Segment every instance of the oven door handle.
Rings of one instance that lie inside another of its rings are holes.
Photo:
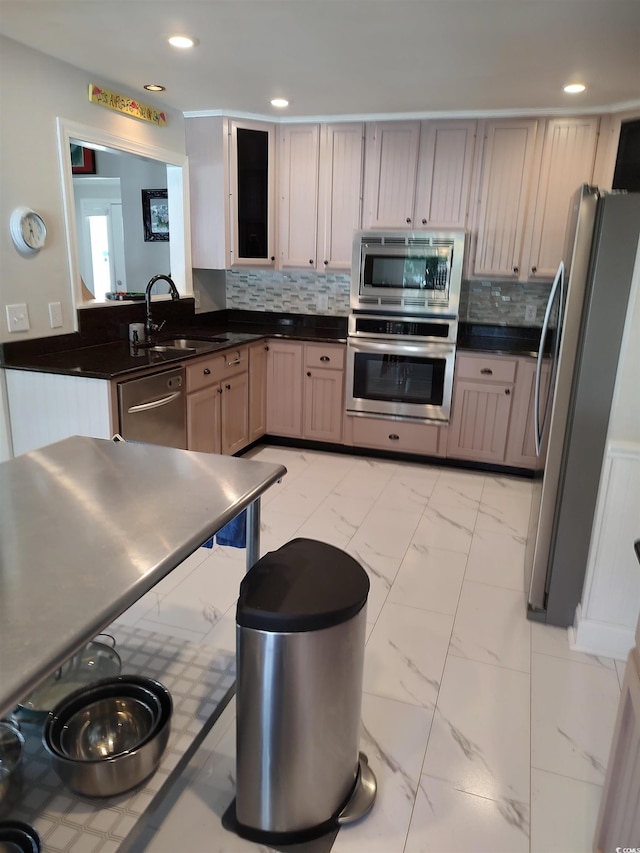
[[[347,347],[355,352],[388,354],[393,355],[407,355],[443,357],[455,353],[456,349],[456,344],[436,343],[426,342],[422,343],[414,342],[400,342],[396,340],[371,340],[358,337],[357,339],[348,338]]]

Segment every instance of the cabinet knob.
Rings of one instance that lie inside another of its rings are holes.
[[[483,375],[493,375],[493,373],[492,369],[488,368],[482,368],[480,372]]]
[[[228,391],[229,390],[231,389],[231,385],[230,384],[226,384],[225,387]]]
[[[267,345],[265,345],[264,348],[265,351],[269,351],[269,346]]]
[[[515,266],[513,268],[513,272],[516,274],[520,273],[519,272],[519,267]]]
[[[425,218],[424,217],[421,221],[423,225],[426,225],[427,223],[427,219]]]
[[[330,361],[330,357],[325,355],[320,357],[320,361],[324,362],[328,362]]]
[[[272,262],[275,261],[275,256],[271,256],[270,259]]]
[[[309,259],[309,264],[312,265],[314,264],[314,260],[313,259]]]
[[[412,220],[410,219],[412,218],[408,217],[406,219],[406,223],[410,224]]]
[[[311,375],[312,375],[310,371],[309,371],[306,373],[307,377],[311,377]]]
[[[534,275],[537,271],[537,266],[532,266],[531,269],[531,271]]]
[[[211,371],[209,368],[204,368],[203,373],[205,375],[210,375]]]
[[[222,394],[223,393],[221,388],[218,388],[217,391],[218,394]]]
[[[506,396],[510,396],[511,392],[511,390],[507,388],[506,390],[505,388],[505,394]]]
[[[398,441],[399,439],[399,435],[395,434],[391,434],[388,436],[390,440],[394,441]]]

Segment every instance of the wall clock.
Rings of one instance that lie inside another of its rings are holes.
[[[10,219],[10,234],[14,244],[18,250],[24,253],[33,254],[37,253],[45,244],[47,231],[45,223],[42,217],[34,211],[26,207],[18,207],[12,213]]]

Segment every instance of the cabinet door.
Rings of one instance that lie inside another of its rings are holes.
[[[421,126],[415,213],[415,227],[466,228],[476,129],[476,121],[424,121]]]
[[[303,345],[295,342],[286,342],[270,341],[267,365],[267,432],[271,434],[298,437],[302,437],[302,381]]]
[[[488,383],[462,379],[454,381],[454,395],[452,405],[452,415],[448,431],[447,456],[500,463],[504,461],[511,406],[511,395],[513,386],[500,383]]]
[[[187,450],[215,453],[221,453],[220,414],[220,402],[221,390],[220,385],[216,384],[187,395]]]
[[[231,265],[270,267],[275,263],[275,129],[273,125],[256,122],[231,121],[230,125],[229,172]]]
[[[305,371],[304,396],[304,416],[303,433],[305,438],[333,442],[340,442],[342,438],[342,428],[344,408],[343,383],[343,372],[338,370],[315,368],[310,368]]]
[[[246,446],[249,442],[249,389],[248,374],[244,372],[224,380],[221,384],[222,393],[220,398],[221,420],[221,453],[226,454],[232,454]]]
[[[353,233],[361,228],[364,139],[364,124],[326,124],[321,130],[318,231],[317,267],[327,270],[349,270],[351,266]]]
[[[592,181],[598,135],[599,119],[595,116],[586,116],[581,118],[549,120],[546,127],[539,180],[531,229],[529,257],[524,259],[526,277],[531,278],[553,278],[563,256],[565,235],[571,198],[581,184]]]
[[[537,121],[533,120],[487,122],[482,167],[482,184],[480,197],[477,242],[473,273],[477,276],[502,276],[519,277],[527,209],[534,166],[534,155]]]
[[[536,359],[521,359],[518,366],[515,387],[513,397],[513,407],[507,446],[506,461],[509,465],[534,469],[542,467],[544,456],[538,457],[535,448],[534,423],[533,424],[536,365]],[[543,363],[541,376],[542,386],[542,398],[544,398],[550,373],[550,361]]]
[[[267,384],[267,358],[268,348],[264,341],[249,345],[249,441],[253,442],[266,433],[266,406]]]
[[[292,267],[315,268],[316,258],[318,199],[319,125],[292,125],[283,127],[280,134],[279,205],[279,240],[280,264],[282,268]]]
[[[366,135],[364,228],[412,227],[415,193],[420,126],[419,122],[391,122],[368,125]]]

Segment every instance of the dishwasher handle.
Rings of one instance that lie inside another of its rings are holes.
[[[161,398],[142,404],[135,405],[127,409],[127,413],[132,414],[146,411],[161,407],[168,404],[178,398],[182,395],[182,391],[177,391],[165,397]]]

